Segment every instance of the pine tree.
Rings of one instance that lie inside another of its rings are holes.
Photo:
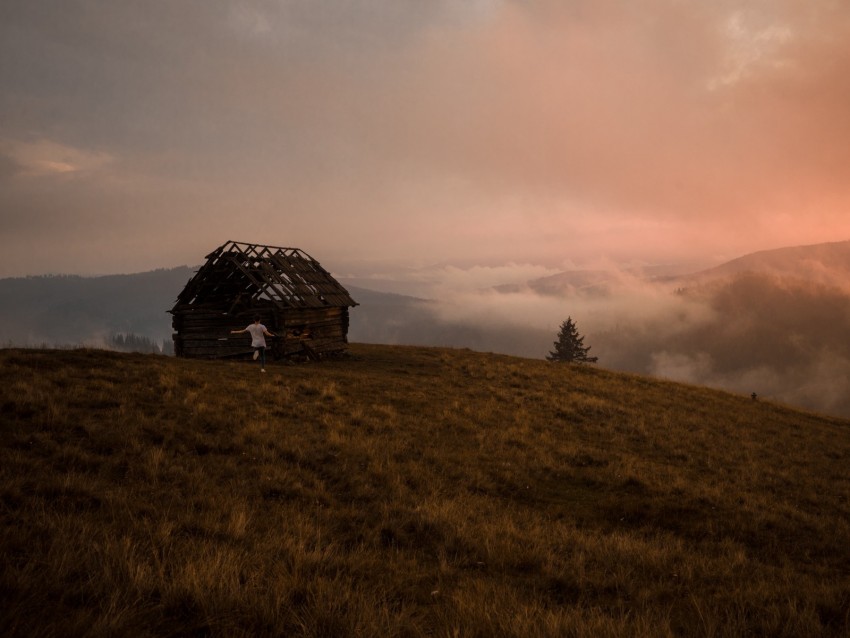
[[[569,316],[568,319],[561,324],[558,335],[558,339],[554,344],[555,349],[546,358],[551,361],[564,362],[594,363],[599,359],[596,357],[589,357],[587,353],[590,349],[590,346],[583,346],[584,337],[579,334],[575,324]]]

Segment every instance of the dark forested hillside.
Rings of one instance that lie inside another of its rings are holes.
[[[0,342],[17,345],[68,345],[89,344],[102,345],[115,333],[132,333],[158,341],[171,339],[171,317],[167,312],[172,306],[177,295],[194,272],[189,266],[134,274],[87,277],[65,275],[2,279],[0,285]]]

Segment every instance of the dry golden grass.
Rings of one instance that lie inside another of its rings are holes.
[[[271,365],[263,376],[255,364],[187,361],[149,355],[124,355],[95,351],[0,351],[0,626],[3,636],[743,636],[842,636],[850,630],[850,423],[714,391],[600,370],[458,350],[354,345],[351,358],[318,364]]]

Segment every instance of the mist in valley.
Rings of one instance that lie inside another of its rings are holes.
[[[480,288],[468,285],[473,277],[469,272],[455,287],[447,276],[427,300],[395,295],[389,305],[374,305],[365,290],[352,290],[361,307],[353,308],[350,337],[354,341],[461,347],[542,359],[552,349],[559,324],[570,315],[602,367],[724,389],[825,412],[850,416],[850,290],[846,285],[846,271],[808,259],[808,270],[791,263],[785,268],[748,269],[749,264],[691,277],[648,277],[634,269],[574,271],[518,283]],[[517,267],[520,279],[526,268]]]

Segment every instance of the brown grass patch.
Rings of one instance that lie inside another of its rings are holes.
[[[4,562],[0,576],[0,630],[4,635],[261,636],[841,636],[850,632],[850,433],[849,423],[721,392],[600,370],[458,350],[354,345],[350,358],[318,364],[271,365],[262,377],[255,366],[92,351],[0,351],[0,536]]]

